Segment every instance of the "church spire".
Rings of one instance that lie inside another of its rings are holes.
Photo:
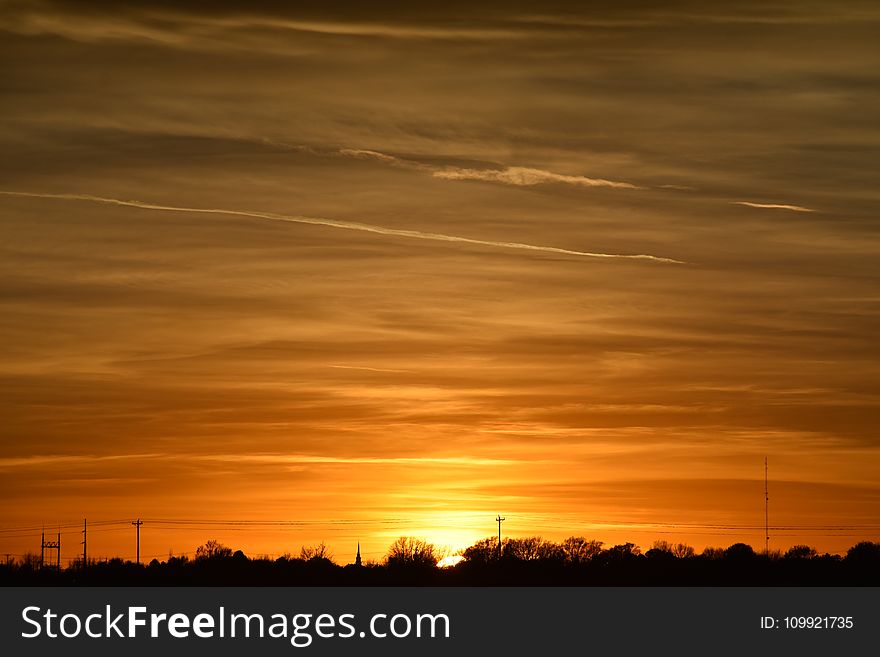
[[[357,548],[357,552],[355,561],[355,565],[357,566],[361,566],[362,562],[360,550],[360,545],[358,541]]]

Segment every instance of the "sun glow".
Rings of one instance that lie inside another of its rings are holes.
[[[452,567],[464,560],[464,557],[460,555],[452,555],[443,558],[438,562],[437,567],[440,568],[447,568]]]

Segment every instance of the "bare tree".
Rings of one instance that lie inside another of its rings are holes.
[[[385,562],[389,566],[435,567],[439,559],[438,552],[434,545],[421,539],[410,537],[400,537],[389,547]]]
[[[589,540],[581,536],[574,536],[564,539],[561,544],[561,548],[566,562],[576,564],[588,561],[599,554],[601,552],[603,543],[601,541]]]
[[[719,559],[723,557],[726,549],[719,547],[715,547],[707,546],[701,554],[702,558],[713,560]]]
[[[523,561],[532,561],[541,558],[544,541],[541,537],[536,536],[521,538],[511,538],[503,540],[502,551],[503,558]]]
[[[215,558],[224,558],[232,556],[232,549],[224,545],[216,540],[212,539],[207,541],[204,545],[200,546],[196,549],[195,559],[200,560]]]
[[[39,569],[41,565],[40,555],[34,553],[28,552],[23,556],[21,563],[21,567],[30,570],[34,571]]]
[[[326,545],[324,541],[323,541],[317,545],[308,547],[302,546],[299,558],[305,561],[322,560],[333,562],[333,555]]]
[[[653,543],[652,549],[670,555],[679,559],[693,557],[695,554],[694,548],[683,543],[672,544],[664,540],[658,540]]]
[[[676,557],[680,559],[689,558],[695,556],[695,551],[693,547],[683,543],[676,543],[672,548],[672,554]]]
[[[561,562],[565,561],[565,555],[561,545],[552,541],[545,540],[540,543],[537,551],[539,560],[551,562],[549,561]]]

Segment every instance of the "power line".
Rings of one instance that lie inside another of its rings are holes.
[[[605,520],[587,523],[576,517],[567,517],[532,514],[515,514],[510,517],[545,526],[589,526],[603,529],[613,526],[632,529],[648,528],[748,530],[825,531],[863,531],[880,530],[880,523],[865,523],[802,525],[794,524],[765,526],[731,523],[714,523]],[[141,522],[149,522],[151,526],[160,525],[170,528],[195,529],[210,527],[225,529],[240,528],[244,529],[266,527],[356,527],[368,525],[412,525],[415,521],[410,518],[334,519],[293,521],[283,520],[145,518]],[[89,531],[118,531],[134,522],[127,520],[100,520],[88,523]],[[41,531],[41,526],[21,526],[17,527],[0,527],[0,534],[23,534]],[[81,520],[75,523],[63,523],[56,526],[61,529],[71,529],[61,534],[82,533]],[[449,521],[448,526],[462,524]]]
[[[0,527],[0,533],[31,532],[42,531],[44,525],[31,525],[27,526]],[[114,525],[128,524],[128,520],[105,520],[103,521],[98,521],[91,523],[95,526]],[[55,525],[59,529],[70,529],[74,528],[78,529],[80,526],[79,521],[76,522],[62,523]]]
[[[802,537],[807,540],[830,537],[867,536],[880,536],[880,525],[873,523],[802,525],[793,524],[769,526],[769,514],[765,513],[764,527],[747,524],[723,523],[684,523],[619,521],[611,520],[587,523],[575,517],[528,514],[510,516],[523,521],[538,533],[542,531],[578,532],[585,531],[648,533],[660,535],[695,535],[731,537],[754,534],[763,529],[765,540],[765,553],[769,550],[768,540],[771,529],[776,536],[788,538]],[[188,533],[201,532],[209,529],[224,532],[243,532],[255,530],[321,528],[325,531],[345,533],[364,527],[405,529],[415,524],[416,520],[398,517],[363,519],[270,520],[198,518],[161,518],[147,521],[156,531],[174,531]],[[55,554],[55,564],[59,564],[61,534],[82,534],[84,567],[88,558],[87,532],[118,532],[135,524],[137,533],[136,559],[140,564],[140,526],[146,521],[139,518],[137,521],[109,519],[79,524],[66,523],[60,524],[56,540],[46,544],[44,531],[41,540],[41,564],[46,559],[46,549],[59,551]],[[36,530],[37,526],[0,527],[0,540],[23,538]],[[499,555],[501,550],[501,522],[507,518],[495,517],[498,524]],[[765,481],[765,498],[767,493]]]

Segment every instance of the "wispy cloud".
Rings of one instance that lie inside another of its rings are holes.
[[[480,466],[491,465],[508,465],[517,463],[517,460],[492,458],[431,456],[391,457],[368,456],[359,457],[272,453],[252,454],[191,454],[169,453],[144,453],[139,454],[83,455],[43,455],[0,458],[0,468],[45,467],[74,467],[121,461],[194,461],[279,464],[421,464]]]
[[[436,167],[423,163],[390,155],[376,151],[367,149],[360,149],[344,148],[336,151],[335,154],[347,157],[358,159],[372,160],[392,166],[415,170],[432,171],[437,169]]]
[[[295,454],[263,453],[265,454],[222,454],[190,455],[189,458],[205,461],[230,462],[240,462],[274,464],[422,464],[464,466],[512,465],[519,461],[511,459],[468,457],[422,456],[404,457],[371,457],[323,456],[319,455]]]
[[[412,230],[390,228],[376,225],[322,218],[241,210],[172,206],[149,203],[137,200],[125,200],[81,194],[60,194],[25,192],[0,190],[0,195],[21,197],[83,201],[158,211],[205,214],[216,214],[257,218],[275,221],[322,226],[346,230],[359,231],[388,236],[434,241],[469,244],[496,248],[520,250],[592,258],[615,259],[638,259],[673,264],[686,264],[681,261],[669,258],[645,254],[614,254],[584,251],[514,242],[485,240],[445,234]]]
[[[212,24],[233,30],[247,27],[304,32],[336,36],[376,37],[399,39],[434,40],[486,40],[520,38],[530,36],[526,30],[488,25],[482,26],[456,26],[422,25],[388,22],[291,20],[272,17],[237,17],[227,19],[213,19]],[[201,15],[198,20],[206,21]]]
[[[582,29],[641,29],[693,25],[755,25],[759,26],[790,25],[829,25],[859,22],[877,22],[880,16],[873,8],[836,7],[832,5],[828,9],[820,10],[814,6],[802,12],[793,7],[763,8],[758,12],[746,7],[739,9],[737,14],[722,7],[716,8],[709,6],[706,11],[695,12],[678,9],[640,10],[636,16],[616,15],[612,13],[586,18],[581,18],[571,14],[532,14],[513,17],[509,20],[525,25],[547,28],[562,28],[567,31]]]
[[[266,13],[238,14],[231,16],[215,16],[197,15],[183,11],[141,11],[117,12],[112,16],[79,11],[72,7],[50,11],[40,6],[31,7],[23,5],[14,7],[0,27],[0,31],[31,36],[48,34],[80,42],[96,43],[126,41],[142,42],[157,46],[193,49],[216,49],[242,47],[272,52],[293,52],[297,47],[283,48],[285,42],[290,46],[291,38],[278,39],[276,33],[289,37],[290,32],[323,37],[343,37],[427,41],[492,41],[531,38],[535,30],[493,24],[448,26],[400,21],[326,20],[299,20]],[[249,32],[261,34],[263,38],[257,41],[244,38]]]
[[[399,369],[379,368],[363,366],[342,365],[338,364],[334,364],[327,366],[331,368],[362,371],[381,373],[410,373],[412,370]]]
[[[532,186],[545,183],[559,183],[578,186],[591,187],[606,187],[632,189],[637,189],[637,186],[629,183],[596,178],[560,174],[539,169],[520,167],[508,167],[504,169],[484,169],[448,168],[433,172],[434,177],[452,180],[477,180],[519,186]]]
[[[567,175],[535,168],[523,167],[513,167],[480,169],[449,166],[436,166],[390,155],[373,150],[344,148],[337,151],[339,155],[360,159],[370,159],[395,167],[429,172],[436,178],[448,180],[473,180],[517,186],[532,186],[548,183],[553,183],[587,187],[608,187],[622,189],[641,189],[636,185],[625,182],[574,175]]]
[[[166,458],[167,454],[157,453],[140,453],[138,454],[91,455],[38,455],[14,457],[0,457],[0,468],[46,467],[55,466],[75,466],[95,463],[128,460],[152,460]]]
[[[787,204],[758,203],[743,201],[733,201],[732,204],[733,204],[760,209],[769,209],[786,210],[800,212],[817,212],[817,210],[811,209],[802,206]]]

